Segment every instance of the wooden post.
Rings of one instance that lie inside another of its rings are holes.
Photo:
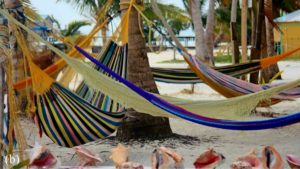
[[[251,50],[251,60],[253,60],[260,59],[261,53],[260,54],[261,48],[261,44],[262,36],[261,38],[262,32],[262,25],[263,23],[265,18],[264,13],[264,0],[259,0],[258,7],[257,21],[256,28],[255,39],[255,43]],[[257,72],[250,75],[250,82],[254,83],[258,83],[258,79],[259,75]]]
[[[233,56],[232,60],[233,64],[235,64],[239,63],[239,50],[237,30],[236,24],[237,16],[237,0],[232,0],[231,13],[231,36]]]
[[[242,52],[242,61],[243,63],[247,61],[247,15],[248,5],[248,1],[246,0],[242,0],[242,13],[241,24],[242,22],[241,29],[242,34],[241,36]]]

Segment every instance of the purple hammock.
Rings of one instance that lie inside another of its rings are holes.
[[[156,106],[171,114],[186,120],[211,127],[224,129],[235,130],[260,130],[281,127],[293,124],[300,122],[300,112],[272,119],[265,120],[245,121],[236,121],[210,118],[193,113],[186,110],[180,107],[170,103],[160,98],[159,98],[152,94],[147,92],[133,84],[128,81],[117,74],[94,58],[85,51],[79,47],[75,46],[76,49],[83,55],[106,72],[132,90]]]

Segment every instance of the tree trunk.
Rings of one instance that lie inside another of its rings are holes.
[[[268,56],[272,56],[276,54],[274,44],[274,28],[272,24],[270,23],[268,19],[266,19],[266,32],[267,44],[267,48]],[[270,78],[274,77],[279,71],[279,69],[278,64],[274,64],[269,67],[269,74]],[[272,0],[267,0],[266,2],[270,4],[268,5],[271,9],[273,12],[273,9]],[[277,79],[281,79],[281,75],[280,77],[279,75]],[[274,18],[273,16],[272,18]]]
[[[268,54],[267,47],[266,30],[266,22],[264,22],[268,20],[265,16],[265,19],[262,24],[262,42],[261,47],[262,45],[261,54],[261,58],[266,58]],[[269,83],[270,79],[270,72],[269,68],[267,68],[261,71],[261,80],[264,80],[261,82],[268,83]]]
[[[205,34],[202,21],[202,17],[200,7],[200,1],[196,0],[189,0],[189,4],[190,12],[193,24],[194,25],[195,39],[196,57],[197,57],[202,61],[208,63],[206,59],[204,58],[208,55],[206,50],[205,47]]]
[[[233,64],[235,64],[239,63],[239,51],[238,40],[237,27],[236,23],[237,19],[237,0],[232,0],[231,13],[231,36],[232,46],[233,56],[232,60]]]
[[[214,65],[214,56],[213,52],[214,48],[214,34],[215,16],[215,0],[210,0],[209,3],[208,14],[207,18],[206,31],[205,38],[207,54],[208,54],[205,59],[210,65]]]
[[[242,0],[242,13],[241,28],[242,36],[241,34],[242,38],[241,42],[242,46],[242,61],[243,63],[247,62],[247,19],[248,5],[248,1],[246,0]]]
[[[255,37],[255,45],[252,47],[251,52],[251,60],[253,60],[260,59],[261,45],[262,24],[264,21],[264,0],[259,0],[258,9],[257,21]],[[254,83],[258,83],[258,81],[259,73],[252,73],[250,76],[250,82]]]
[[[218,34],[214,40],[214,47],[216,47],[220,44],[218,43],[221,43],[224,38],[225,34],[224,30],[224,26],[222,23],[220,26],[220,30]]]
[[[158,90],[155,83],[149,64],[147,56],[145,42],[143,36],[142,36],[138,26],[139,22],[138,17],[138,12],[133,8],[132,8],[129,19],[128,42],[128,68],[127,73],[129,81],[149,92],[158,93]],[[131,109],[132,110],[128,110],[127,115],[122,124],[119,128],[117,133],[117,137],[121,140],[126,140],[140,138],[154,138],[156,139],[170,136],[172,133],[169,122],[168,118],[157,117],[153,117],[145,114],[139,113]],[[127,9],[129,0],[121,0],[121,9],[124,13]],[[137,2],[141,4],[141,1]]]
[[[25,61],[20,48],[17,43],[16,38],[13,34],[11,30],[10,32],[9,40],[11,46],[10,46],[12,53],[13,68],[12,72],[13,76],[13,83],[15,83],[19,81],[24,79],[25,77],[24,65]],[[19,13],[23,13],[23,9],[22,4],[20,0],[4,0],[5,6],[8,9],[12,9],[17,12],[13,12],[12,14],[16,19],[22,23],[25,23],[25,18]],[[19,105],[18,109],[22,110],[21,111],[21,112],[25,112],[26,107],[27,103],[26,93],[24,91],[22,92],[18,91],[16,98],[18,102],[16,105]]]
[[[256,18],[257,20],[256,14],[256,10],[257,12],[255,5],[256,7],[257,3],[253,1],[251,2],[253,2],[251,10],[251,31],[252,29],[251,34],[251,46],[254,47],[255,45],[256,28],[257,21]]]

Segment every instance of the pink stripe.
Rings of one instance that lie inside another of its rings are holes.
[[[79,140],[70,126],[68,121],[67,121],[63,115],[63,114],[58,107],[55,101],[54,104],[55,107],[58,111],[64,123],[67,127],[68,130],[71,134],[73,140],[71,140],[76,142],[76,145],[80,144],[80,141]]]

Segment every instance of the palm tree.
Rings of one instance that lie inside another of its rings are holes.
[[[208,0],[209,5],[207,17],[206,22],[206,28],[204,29],[202,18],[202,14],[201,10],[202,6],[204,3],[204,1],[196,0],[184,0],[183,2],[186,9],[190,15],[192,19],[196,40],[195,44],[196,48],[196,56],[203,61],[208,64],[213,65],[214,63],[213,53],[214,41],[213,37],[214,33],[215,16],[215,1],[213,0]]]
[[[107,0],[57,0],[57,2],[64,1],[73,5],[79,10],[81,14],[83,14],[88,17],[92,19],[96,22],[101,22],[106,18],[103,18],[99,20],[99,15],[105,16],[107,11],[107,14],[112,15],[110,16],[117,14],[119,9],[119,4],[120,0],[109,0],[108,3],[112,5],[108,5],[109,7],[109,9],[104,9],[102,8],[106,8],[102,5],[106,4]],[[102,39],[103,45],[106,43],[107,39],[107,31],[108,29],[106,25],[101,31],[102,35]]]
[[[160,3],[159,2],[159,6],[162,10],[169,23],[173,28],[176,33],[179,33],[180,31],[188,28],[190,24],[190,19],[185,13],[185,11],[173,5],[168,5]],[[106,1],[107,0],[57,0],[58,2],[60,1],[64,1],[73,5],[81,12],[81,14],[87,15],[95,20],[97,20],[97,16],[101,10]],[[108,11],[108,14],[112,16],[116,16],[119,14],[120,4],[119,6],[120,0],[110,0],[112,4],[111,5]],[[157,20],[156,16],[153,13],[150,6],[151,6],[149,2],[145,2],[144,7],[144,14],[151,20]],[[105,42],[107,38],[106,37],[106,33],[107,29],[105,27],[102,31],[103,42]],[[161,26],[163,25],[159,22],[158,21],[157,26]]]
[[[191,24],[190,23],[191,20],[186,11],[178,7],[171,4],[165,4],[159,3],[157,4],[162,13],[162,15],[167,19],[168,23],[172,28],[175,33],[179,35],[180,31],[184,30],[190,27]],[[144,7],[145,8],[144,13],[146,17],[152,21],[155,21],[156,26],[159,27],[163,27],[163,25],[156,15],[154,13],[151,6],[151,3],[147,2],[145,2]]]
[[[127,73],[129,81],[149,92],[158,93],[158,90],[155,83],[149,64],[147,56],[145,42],[141,33],[138,26],[135,26],[140,24],[138,18],[138,12],[134,9],[132,9],[129,19],[128,46],[128,69]],[[128,117],[124,120],[122,124],[119,128],[117,134],[118,138],[122,140],[126,140],[134,138],[149,137],[155,138],[166,137],[172,134],[168,118],[157,117],[153,117],[149,115],[139,113],[133,110],[129,110],[127,113]],[[126,2],[129,2],[129,0],[122,0],[121,3],[125,5],[120,9],[126,10]],[[141,1],[137,1],[138,4],[141,4]]]
[[[144,39],[140,31],[139,26],[138,12],[133,8],[130,15],[129,24],[129,30],[128,53],[128,80],[142,88],[146,90],[151,92],[158,93],[158,90],[154,81],[151,70],[149,66]],[[147,115],[139,113],[133,110],[128,110],[128,118],[126,118],[118,130],[117,135],[121,140],[127,140],[132,138],[149,137],[164,137],[170,135],[172,132],[167,118],[154,117]],[[95,17],[99,10],[105,2],[104,0],[86,0],[82,1],[78,0],[64,0],[65,1],[71,3],[78,8],[81,12],[89,15],[90,16]],[[109,11],[110,14],[115,14],[120,8],[119,3],[121,2],[118,0],[113,0],[112,7]],[[122,4],[126,7],[128,4],[129,0],[122,0],[121,4]],[[151,13],[148,12],[147,16],[151,16]],[[139,0],[137,3],[142,4]],[[175,15],[171,15],[172,17],[177,16]],[[57,0],[62,2],[63,0]],[[147,7],[147,4],[144,5]]]

